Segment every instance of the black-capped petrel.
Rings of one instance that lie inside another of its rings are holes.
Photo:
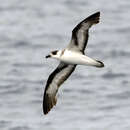
[[[100,61],[93,59],[83,54],[86,47],[88,40],[89,32],[89,28],[93,25],[99,23],[100,12],[95,12],[97,13],[93,14],[82,21],[72,30],[72,35],[71,40],[69,44],[66,49],[53,51],[50,54],[45,57],[48,58],[50,57],[59,60],[60,62],[58,66],[50,75],[47,81],[44,93],[43,100],[43,110],[44,114],[47,114],[51,109],[54,105],[56,105],[57,100],[56,95],[58,90],[60,86],[71,74],[75,69],[76,67],[76,65],[86,65],[98,67],[104,67],[104,64]]]

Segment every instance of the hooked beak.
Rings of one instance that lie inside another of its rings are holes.
[[[49,55],[45,56],[45,58],[50,58],[51,56],[52,55]]]

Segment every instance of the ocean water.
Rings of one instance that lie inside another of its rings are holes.
[[[117,1],[109,0],[110,1],[102,0],[95,1],[85,0],[31,0],[0,0],[0,78],[0,130],[81,130],[130,130],[130,59],[129,61],[130,53],[130,0],[115,0]],[[71,36],[71,30],[82,20],[96,11],[101,11],[101,19],[99,24],[91,28],[89,40],[86,50],[86,54],[91,57],[101,60],[105,63],[105,67],[101,69],[84,66],[78,66],[75,71],[71,76],[61,87],[58,94],[58,101],[56,107],[55,106],[47,116],[43,115],[42,110],[42,101],[44,88],[49,74],[54,70],[58,63],[59,62],[52,59],[45,60],[45,55],[51,51],[56,49],[60,49],[66,47],[70,40]]]

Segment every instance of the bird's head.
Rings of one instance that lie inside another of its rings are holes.
[[[54,58],[58,59],[59,58],[61,54],[61,50],[57,51],[59,50],[54,50],[56,51],[49,52],[51,53],[47,55],[46,58]]]

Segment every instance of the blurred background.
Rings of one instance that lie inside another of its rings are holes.
[[[108,0],[110,1],[102,0],[95,1],[93,0],[4,0],[0,0],[0,130],[65,130],[67,129],[72,130],[130,130],[130,59],[129,61],[130,53],[130,0]],[[104,69],[93,68],[95,67],[78,66],[72,76],[61,86],[58,96],[58,101],[56,106],[46,117],[42,112],[42,101],[44,88],[49,74],[54,70],[58,63],[59,62],[52,59],[45,60],[45,55],[51,51],[57,49],[65,48],[70,41],[72,29],[83,19],[97,11],[101,11],[101,17],[100,24],[92,27],[90,31],[90,35],[88,45],[86,51],[87,55],[96,59],[103,61],[105,65]]]

